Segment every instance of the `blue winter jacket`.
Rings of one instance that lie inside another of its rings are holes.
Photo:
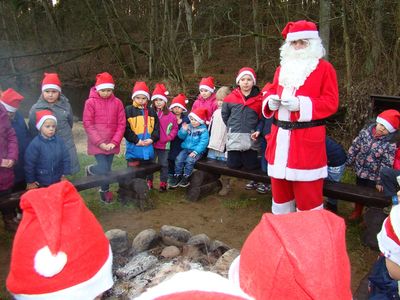
[[[40,134],[34,138],[26,150],[25,155],[25,166],[26,182],[29,183],[38,182],[40,186],[47,186],[60,181],[62,175],[69,175],[71,172],[71,162],[68,150],[65,145],[64,141],[59,136],[54,136],[48,139],[45,138]]]
[[[188,130],[184,130],[183,127],[179,130],[178,135],[180,139],[184,140],[181,145],[182,149],[187,149],[196,152],[196,154],[202,154],[206,149],[208,145],[209,141],[209,135],[208,130],[205,124],[202,124],[197,127],[193,127],[190,123],[188,126]]]

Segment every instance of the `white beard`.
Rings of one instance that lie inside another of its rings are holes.
[[[310,45],[303,49],[296,50],[291,46],[289,42],[285,42],[281,48],[281,66],[279,78],[279,84],[285,88],[296,89],[296,90],[303,85],[308,76],[315,70],[319,62],[319,59],[324,56],[324,49],[320,40],[309,40]]]

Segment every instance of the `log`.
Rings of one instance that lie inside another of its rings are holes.
[[[216,180],[216,181],[208,183],[205,184],[197,187],[194,187],[188,188],[186,194],[186,198],[190,201],[197,201],[206,196],[214,194],[219,191],[222,187],[222,183],[218,180]]]

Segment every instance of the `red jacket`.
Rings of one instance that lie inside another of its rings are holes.
[[[113,94],[107,99],[101,98],[93,86],[90,91],[89,98],[86,100],[83,115],[83,123],[88,139],[88,155],[105,154],[118,154],[120,151],[120,144],[123,137],[126,125],[126,118],[123,103]],[[112,143],[117,146],[112,151],[105,151],[99,148],[100,143]]]

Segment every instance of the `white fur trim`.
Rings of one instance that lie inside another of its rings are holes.
[[[46,84],[42,85],[42,92],[49,89],[53,89],[59,91],[57,92],[61,92],[61,87],[55,84]]]
[[[184,112],[187,112],[187,109],[185,107],[178,103],[173,103],[175,104],[171,104],[169,107],[170,111],[171,110],[173,109],[171,108],[178,107],[182,108]]]
[[[191,270],[189,271],[177,273],[167,280],[154,287],[149,289],[145,293],[134,299],[141,300],[149,300],[156,299],[163,296],[192,291],[198,291],[220,293],[244,298],[245,299],[254,299],[242,291],[239,286],[233,285],[231,281],[213,272],[196,270]]]
[[[256,79],[253,74],[252,72],[245,70],[247,71],[242,71],[241,74],[240,72],[236,78],[236,84],[239,84],[239,80],[245,75],[250,75],[254,82],[254,85],[256,85]]]
[[[102,83],[104,84],[100,84],[96,86],[95,87],[98,92],[99,91],[103,89],[114,89],[115,85],[111,83]]]
[[[32,295],[22,294],[17,294],[13,295],[15,299],[20,300],[29,300],[33,299],[38,300],[51,300],[60,299],[64,300],[93,299],[113,286],[112,265],[113,257],[111,247],[109,247],[109,255],[105,263],[95,275],[91,278],[86,281],[65,289],[50,293]]]
[[[312,114],[313,104],[310,98],[305,96],[298,96],[299,100],[300,108],[300,118],[299,116],[298,122],[307,122],[312,120]]]
[[[274,164],[271,170],[268,167],[268,176],[281,179],[287,178],[286,173],[288,157],[290,141],[290,131],[282,129],[283,128],[278,128],[276,143],[275,157]],[[279,110],[279,118],[281,115],[282,107]]]
[[[34,260],[34,268],[36,272],[42,276],[47,277],[52,277],[57,274],[61,272],[67,262],[67,257],[66,253],[60,251],[55,255],[52,254],[48,246],[45,246],[38,251],[35,255]]]
[[[36,126],[37,130],[41,131],[40,130],[40,129],[43,124],[47,119],[51,119],[55,121],[57,125],[57,120],[55,116],[51,115],[46,115],[44,116],[37,122]]]
[[[381,124],[391,133],[395,132],[396,130],[388,121],[380,117],[377,117],[376,120],[376,122]]]
[[[240,275],[239,277],[240,271],[240,255],[238,255],[232,262],[229,268],[228,275],[228,279],[236,286],[240,286]]]
[[[391,210],[390,213],[390,220],[393,228],[396,235],[400,238],[400,205],[394,205]],[[399,246],[400,248],[400,245]]]
[[[287,34],[286,41],[293,41],[305,39],[319,39],[319,35],[318,31],[311,30],[313,31],[301,31],[289,33]]]
[[[151,101],[152,101],[158,98],[163,100],[163,101],[167,103],[168,99],[164,96],[160,94],[154,94],[153,96],[152,94]]]
[[[385,225],[388,220],[387,218],[383,223],[381,231],[378,233],[377,238],[380,251],[384,254],[384,256],[392,261],[397,264],[400,265],[400,245],[399,245],[394,241],[390,238],[388,236],[385,227]]]
[[[283,203],[276,203],[272,198],[272,203],[271,212],[275,215],[286,214],[291,213],[296,211],[295,204],[295,200],[291,200],[287,202]]]
[[[189,117],[192,117],[193,118],[200,123],[203,124],[205,121],[202,119],[197,115],[193,112],[192,111],[189,115]]]
[[[215,89],[210,87],[206,85],[199,85],[199,91],[201,89],[205,89],[210,92],[213,93]]]
[[[327,166],[315,169],[307,170],[301,169],[297,169],[289,168],[285,166],[282,171],[282,167],[275,164],[268,164],[268,175],[271,177],[293,181],[314,181],[323,178],[327,178]]]
[[[323,205],[323,204],[319,205],[318,206],[308,210],[306,211],[318,210],[322,210],[324,208]],[[297,212],[305,211],[306,210],[301,210],[297,208],[297,210],[296,208]]]
[[[132,95],[132,100],[135,96],[139,95],[143,95],[147,97],[147,99],[150,99],[150,96],[148,92],[141,90],[137,90],[139,91],[135,91]]]
[[[4,102],[0,100],[0,101],[4,107],[5,107],[8,112],[16,112],[17,110],[18,109],[14,107],[10,105],[9,105]]]

